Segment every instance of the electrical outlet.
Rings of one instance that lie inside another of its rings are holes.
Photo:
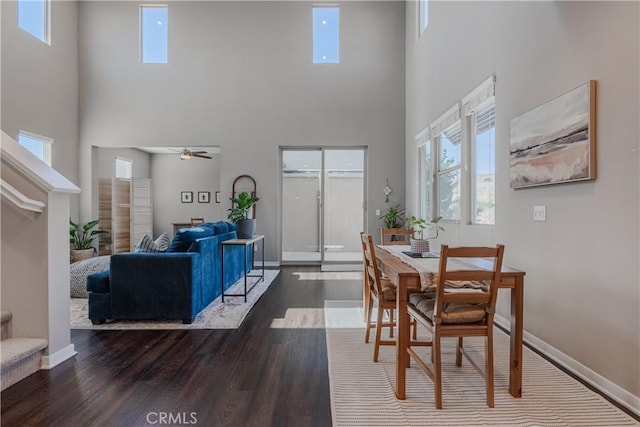
[[[543,206],[534,206],[533,215],[533,220],[536,221],[546,221],[546,206],[541,205]]]

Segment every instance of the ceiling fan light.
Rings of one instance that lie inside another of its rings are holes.
[[[180,159],[183,160],[187,160],[191,159],[191,157],[188,153],[184,153],[184,152],[180,155]]]

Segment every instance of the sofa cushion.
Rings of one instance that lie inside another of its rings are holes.
[[[109,270],[108,270],[92,274],[87,277],[86,285],[88,292],[107,293],[110,291],[109,282],[109,277],[110,273]]]
[[[142,239],[137,243],[134,249],[134,252],[152,253],[159,252],[163,252],[167,250],[169,246],[170,241],[169,237],[167,233],[162,233],[154,242],[149,235],[144,235]]]
[[[214,232],[214,235],[218,235],[226,233],[229,231],[228,223],[224,221],[219,221],[212,224]]]
[[[197,239],[205,237],[209,237],[213,235],[213,228],[204,224],[188,228],[184,228],[177,231],[166,252],[187,252],[193,242]]]

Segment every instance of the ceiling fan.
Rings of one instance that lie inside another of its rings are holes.
[[[181,152],[180,157],[181,160],[188,160],[192,158],[193,157],[197,157],[201,158],[212,159],[211,155],[206,155],[209,153],[206,151],[198,150],[200,151],[193,150],[189,150],[189,149],[185,147],[183,151]]]

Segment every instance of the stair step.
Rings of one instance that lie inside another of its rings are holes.
[[[0,342],[0,390],[4,390],[14,384],[36,372],[41,368],[42,360],[42,350],[46,348],[48,344],[47,340],[36,338],[8,338]]]
[[[46,348],[48,344],[47,340],[38,338],[8,338],[0,342],[0,367],[4,368]]]

